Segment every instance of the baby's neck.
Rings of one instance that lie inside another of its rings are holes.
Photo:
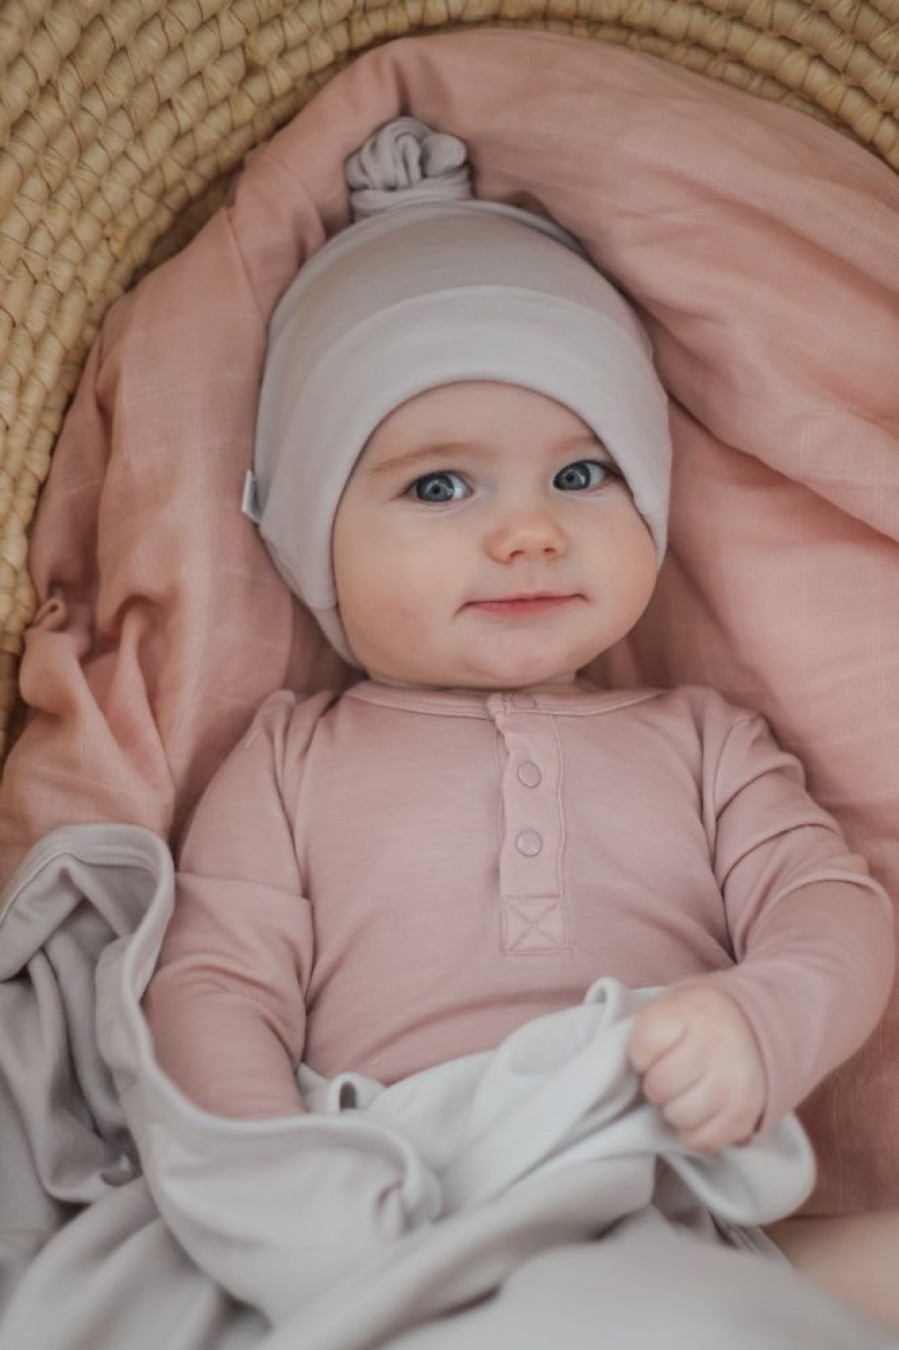
[[[576,672],[572,675],[527,685],[520,685],[501,687],[491,687],[468,685],[426,685],[413,682],[406,682],[377,675],[367,674],[367,678],[372,682],[392,688],[436,692],[480,694],[486,697],[493,693],[504,693],[561,694],[596,688],[590,682]]]

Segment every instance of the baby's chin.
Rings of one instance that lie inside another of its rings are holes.
[[[597,656],[594,647],[585,645],[583,649],[571,647],[562,652],[547,652],[545,648],[531,647],[524,651],[506,650],[477,652],[470,662],[460,663],[455,682],[458,687],[493,689],[519,689],[570,684],[577,680],[580,670]]]
[[[432,668],[423,665],[412,668],[393,667],[387,674],[368,670],[369,678],[380,683],[402,687],[483,691],[521,689],[572,684],[578,677],[579,667],[544,661],[525,662],[472,662],[442,663]]]

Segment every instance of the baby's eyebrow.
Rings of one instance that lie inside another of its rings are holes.
[[[484,454],[485,448],[479,441],[432,442],[368,467],[368,471],[372,476],[403,470],[409,470],[420,464],[462,456],[470,458]],[[598,453],[612,464],[613,459],[599,438],[588,433],[568,437],[553,448],[553,454],[562,454],[571,452],[578,447],[590,447],[593,453]]]
[[[404,469],[409,469],[418,464],[461,454],[483,453],[483,448],[476,442],[442,442],[425,445],[370,466],[368,470],[373,476]]]

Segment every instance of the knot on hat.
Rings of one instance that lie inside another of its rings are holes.
[[[345,177],[349,187],[353,220],[358,221],[402,207],[472,199],[471,173],[465,143],[451,134],[435,131],[414,117],[403,116],[385,125],[376,132],[345,163]]]

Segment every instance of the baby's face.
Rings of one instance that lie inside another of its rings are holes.
[[[351,648],[372,678],[393,684],[498,689],[571,681],[581,667],[628,632],[645,609],[656,582],[653,540],[608,452],[576,414],[547,397],[518,387],[489,382],[468,382],[432,389],[403,404],[379,425],[360,456],[339,505],[333,535],[333,561],[340,614]]]

